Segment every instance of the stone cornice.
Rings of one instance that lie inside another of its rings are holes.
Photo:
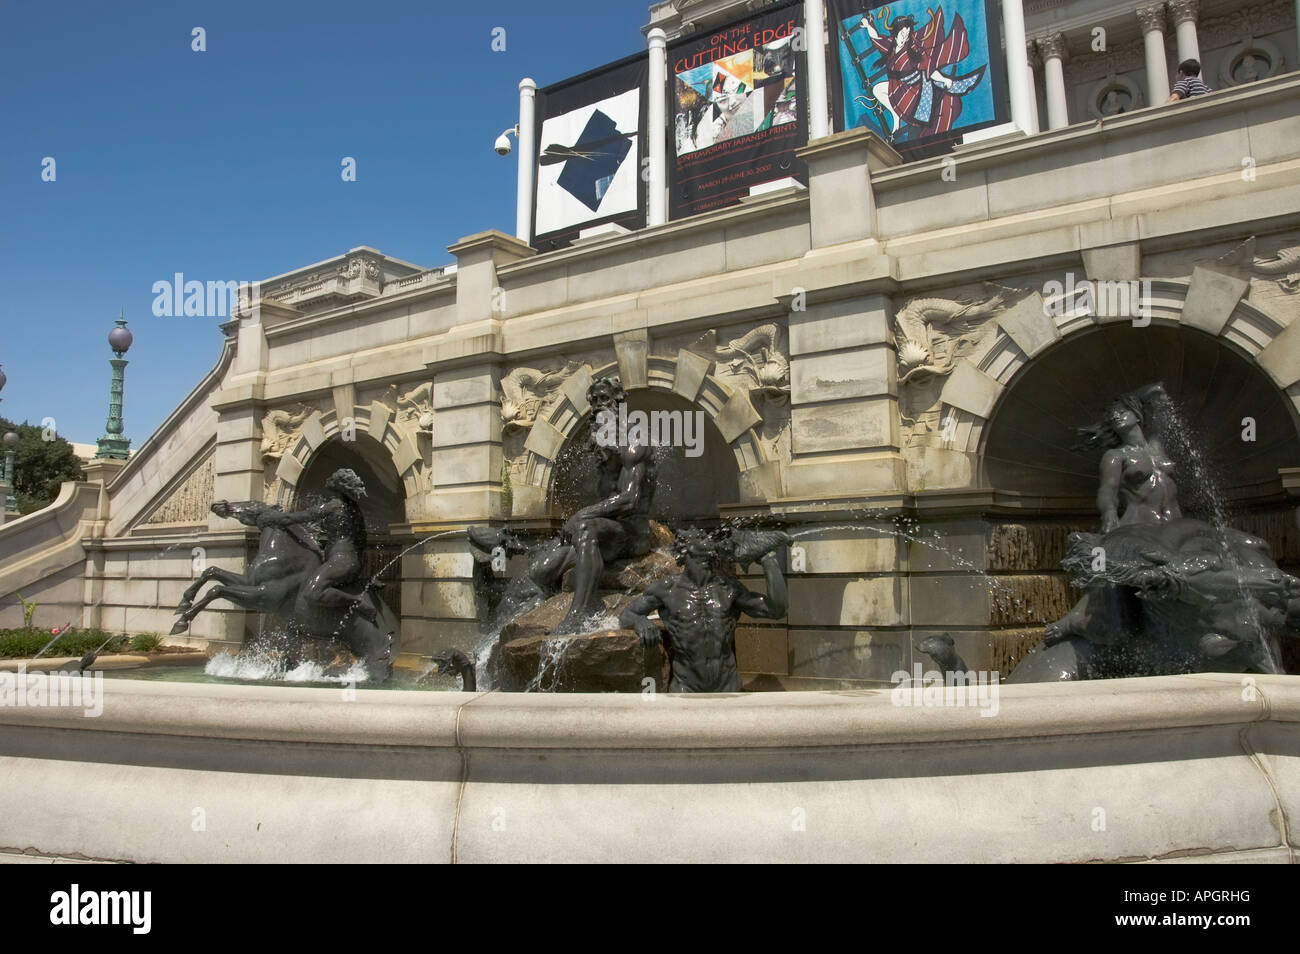
[[[497,271],[499,277],[522,274],[537,269],[553,268],[559,264],[591,258],[618,248],[645,243],[654,243],[682,237],[686,233],[721,228],[737,220],[758,219],[778,208],[804,206],[808,203],[807,190],[792,194],[777,193],[769,197],[762,197],[737,205],[668,222],[663,225],[643,228],[623,235],[612,235],[601,241],[557,250],[499,267]]]
[[[516,258],[526,258],[536,255],[538,251],[525,242],[515,237],[496,230],[487,230],[461,239],[447,248],[458,260],[479,253],[489,253],[495,258],[499,253]]]
[[[805,162],[812,163],[839,152],[858,150],[865,151],[868,168],[873,172],[903,164],[903,159],[884,139],[865,127],[858,127],[830,135],[813,141],[795,150],[796,155]]]

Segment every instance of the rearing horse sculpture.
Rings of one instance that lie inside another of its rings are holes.
[[[400,635],[399,621],[373,590],[360,579],[339,588],[359,598],[355,606],[332,612],[321,609],[307,614],[296,610],[302,586],[322,569],[324,551],[309,527],[299,523],[284,523],[285,513],[280,507],[253,501],[231,503],[223,500],[212,503],[212,512],[261,530],[258,550],[244,575],[210,566],[185,591],[176,612],[180,617],[170,633],[174,636],[186,630],[195,616],[216,599],[224,599],[244,609],[269,615],[292,635],[309,638],[339,638],[363,663],[371,680],[383,681],[389,678]],[[200,599],[194,601],[203,585],[217,581]]]

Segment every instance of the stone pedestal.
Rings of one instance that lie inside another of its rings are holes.
[[[106,458],[94,458],[82,466],[87,482],[108,485],[127,464],[126,460]]]
[[[812,244],[814,248],[871,238],[876,235],[876,212],[870,177],[871,171],[901,164],[902,158],[883,139],[865,128],[856,128],[822,138],[796,150],[796,155],[808,165]]]

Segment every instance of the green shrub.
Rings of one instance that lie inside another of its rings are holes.
[[[124,648],[128,642],[127,637],[108,633],[101,630],[75,628],[61,635],[42,658],[61,656],[80,656],[88,651],[102,648],[102,652],[117,652]],[[44,629],[24,627],[12,629],[0,629],[0,658],[31,658],[51,640],[53,633]]]
[[[162,642],[162,637],[155,633],[140,633],[131,638],[130,643],[130,650],[138,652],[152,652],[158,649]]]

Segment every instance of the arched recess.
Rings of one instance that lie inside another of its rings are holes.
[[[349,441],[365,438],[387,458],[400,480],[407,504],[405,518],[412,519],[420,515],[412,512],[422,499],[427,486],[427,469],[418,431],[409,423],[396,420],[392,409],[379,401],[365,406],[353,406],[351,414],[340,420],[336,410],[314,413],[303,423],[298,437],[282,457],[276,473],[276,480],[268,495],[275,502],[286,508],[293,504],[303,474],[320,447],[334,439]]]
[[[737,503],[739,499],[739,474],[734,455],[711,420],[705,415],[697,432],[692,421],[692,436],[697,442],[698,456],[687,456],[686,448],[662,447],[653,450],[656,463],[654,499],[651,516],[666,522],[717,518],[721,505]],[[589,450],[588,439],[593,417],[589,414],[575,431],[555,462],[553,483],[550,496],[552,517],[565,518],[597,499],[595,461]],[[699,409],[679,396],[657,389],[644,388],[629,392],[627,404],[629,412],[677,412],[684,421]]]
[[[305,467],[297,484],[291,507],[299,509],[314,496],[326,496],[325,481],[339,468],[349,468],[355,471],[366,487],[366,497],[361,503],[369,534],[387,534],[390,524],[403,522],[405,515],[405,490],[391,458],[381,444],[367,435],[359,434],[351,441],[344,441],[341,436],[331,437],[318,447]]]
[[[1150,321],[1148,326],[1134,326],[1134,318],[1097,315],[1096,306],[1103,296],[1078,296],[1048,310],[1041,295],[1032,295],[997,318],[998,329],[989,346],[970,358],[958,361],[941,394],[941,418],[945,423],[942,449],[966,455],[981,485],[991,485],[984,459],[990,436],[988,424],[1017,377],[1049,350],[1108,325],[1125,325],[1135,335],[1163,328],[1190,329],[1237,356],[1273,388],[1294,433],[1300,433],[1300,321],[1288,326],[1243,299],[1248,281],[1197,266],[1190,281],[1159,279],[1141,281],[1128,314],[1140,314],[1139,322]],[[1062,387],[1087,375],[1095,381],[1097,402],[1125,390],[1120,369],[1102,364],[1087,371],[1079,367],[1065,367],[1060,379]],[[1145,340],[1153,346],[1157,335],[1151,335]],[[1123,372],[1135,376],[1140,368]]]
[[[392,407],[377,401],[365,406],[355,406],[340,420],[337,409],[313,413],[303,424],[299,435],[281,459],[274,485],[268,489],[268,497],[286,509],[293,509],[307,494],[321,490],[324,481],[337,467],[352,467],[366,484],[369,500],[366,506],[369,542],[361,570],[368,577],[378,575],[383,582],[381,597],[400,619],[402,613],[401,542],[389,538],[389,525],[417,518],[427,485],[427,466],[419,444],[420,435],[412,422],[396,420]]]
[[[987,484],[997,489],[1044,496],[1091,496],[1097,491],[1099,451],[1078,446],[1075,428],[1099,419],[1106,405],[1118,395],[1152,381],[1161,381],[1178,404],[1189,434],[1214,485],[1229,498],[1245,501],[1274,493],[1279,469],[1300,467],[1300,441],[1288,401],[1257,365],[1237,349],[1196,328],[1168,323],[1137,328],[1128,323],[1109,323],[1081,331],[1052,346],[1014,375],[990,417],[982,456]],[[1207,488],[1184,481],[1179,488],[1185,511],[1208,516]]]
[[[704,410],[713,434],[725,444],[734,460],[737,474],[737,501],[760,503],[782,495],[781,461],[772,456],[757,432],[764,418],[755,408],[748,389],[732,388],[713,375],[713,360],[684,349],[675,356],[649,355],[641,365],[613,362],[595,369],[581,368],[566,381],[558,398],[540,410],[525,444],[524,487],[513,487],[513,516],[550,516],[558,461],[565,446],[576,438],[591,414],[585,393],[594,379],[617,376],[631,397],[644,388],[682,399],[680,406]]]

